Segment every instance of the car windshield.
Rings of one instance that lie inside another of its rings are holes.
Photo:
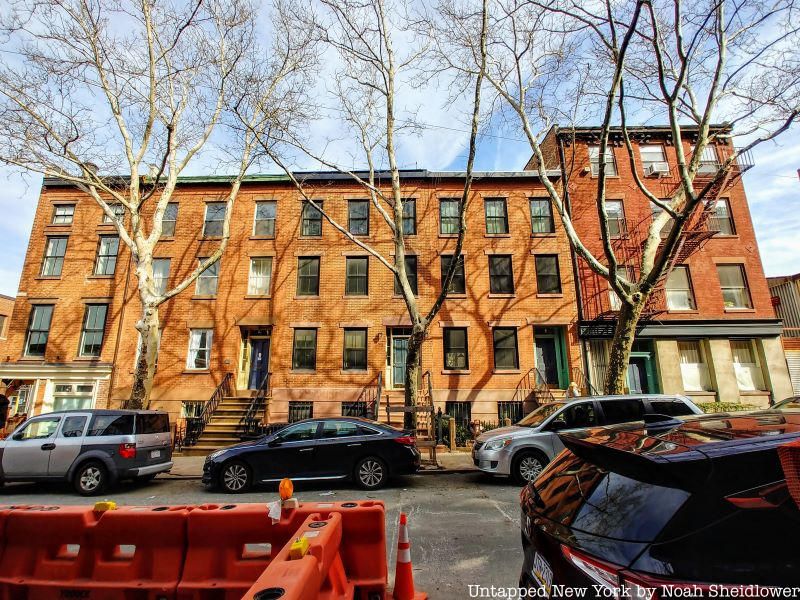
[[[517,423],[517,425],[522,426],[534,427],[537,426],[564,406],[562,403],[549,403],[541,406],[529,414]]]

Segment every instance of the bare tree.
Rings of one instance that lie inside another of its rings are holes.
[[[284,131],[280,141],[325,167],[345,174],[364,190],[388,231],[393,242],[393,256],[388,256],[352,234],[307,192],[302,178],[295,175],[290,165],[267,146],[262,147],[293,181],[302,198],[317,210],[344,237],[373,256],[394,275],[411,320],[411,330],[406,361],[404,403],[408,407],[415,406],[421,371],[421,348],[431,324],[441,307],[460,260],[466,228],[465,211],[471,195],[472,176],[479,126],[481,89],[484,82],[480,65],[471,81],[471,117],[464,185],[459,208],[459,228],[452,259],[443,279],[441,290],[432,305],[426,308],[419,305],[406,266],[406,232],[404,226],[404,201],[397,147],[399,135],[417,126],[398,104],[398,87],[409,82],[410,73],[416,69],[426,50],[426,44],[409,43],[408,5],[380,0],[319,0],[310,4],[302,2],[286,8],[291,16],[282,20],[291,25],[304,24],[314,30],[322,51],[334,56],[340,65],[328,81],[330,95],[336,106],[332,107],[349,135],[355,138],[357,150],[352,159],[365,166],[359,170],[344,165],[341,154],[337,159],[315,149],[313,142]],[[486,1],[476,8],[474,29],[470,32],[478,57],[485,53],[486,27]],[[413,413],[407,411],[404,418],[405,426],[412,427],[414,419]],[[377,179],[388,171],[391,185],[382,185]]]
[[[166,3],[153,0],[40,0],[15,1],[3,15],[0,72],[0,161],[68,182],[90,196],[103,210],[131,253],[142,313],[135,326],[141,337],[132,388],[126,405],[133,408],[148,407],[158,350],[159,306],[191,285],[200,274],[220,258],[228,243],[232,209],[245,174],[260,155],[254,133],[268,131],[279,118],[286,129],[298,97],[293,82],[305,73],[311,57],[301,37],[285,34],[260,54],[255,6],[247,0],[190,0]],[[219,199],[226,205],[217,248],[172,289],[161,290],[153,272],[153,253],[162,234],[164,216],[182,173],[203,158],[210,145],[219,150],[216,158],[232,168],[229,187]],[[249,92],[249,85],[256,79],[267,93],[255,99]],[[239,127],[243,114],[249,129]]]
[[[799,114],[798,11],[795,0],[777,0],[767,3],[747,0],[729,1],[638,0],[630,3],[606,1],[590,4],[577,0],[500,0],[491,4],[485,78],[495,93],[493,108],[522,130],[532,152],[534,164],[559,215],[574,251],[590,270],[607,281],[620,300],[605,382],[606,393],[622,393],[636,328],[653,295],[678,260],[689,229],[729,183],[747,152],[789,130]],[[595,249],[577,233],[570,210],[570,169],[544,144],[549,131],[557,131],[560,120],[567,123],[566,132],[583,121],[598,124],[597,140],[600,158],[617,142],[624,147],[638,189],[661,213],[646,225],[635,271],[628,273],[616,251],[605,203],[608,171],[605,158],[599,160],[595,197],[603,248]],[[630,119],[666,122],[675,144],[677,163],[672,174],[677,183],[667,198],[651,188],[635,169]],[[454,0],[450,0],[449,18],[436,38],[440,65],[471,77],[478,69],[470,41],[451,34],[470,11]],[[721,156],[711,171],[703,159],[705,148],[719,146]],[[561,185],[554,184],[546,176],[546,168],[564,168]],[[686,153],[682,141],[688,138],[687,126],[691,126],[694,150]],[[735,149],[729,139],[733,130],[746,142]],[[662,240],[661,231],[671,222],[669,234]]]

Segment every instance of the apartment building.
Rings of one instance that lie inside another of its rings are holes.
[[[766,279],[772,296],[772,302],[778,317],[782,319],[783,325],[782,341],[792,384],[794,395],[800,395],[800,273],[788,276],[770,277]]]
[[[686,393],[699,402],[721,401],[763,406],[790,395],[792,389],[780,340],[781,324],[773,308],[740,175],[753,164],[742,156],[729,177],[709,194],[705,209],[697,213],[686,228],[674,270],[655,293],[644,315],[633,348],[627,383],[632,392]],[[683,140],[674,140],[668,127],[641,127],[630,130],[635,152],[632,167],[620,132],[612,132],[605,157],[599,157],[599,128],[551,129],[544,142],[545,155],[552,166],[560,165],[569,190],[573,219],[579,235],[596,256],[604,257],[596,204],[596,183],[600,161],[604,159],[608,173],[606,203],[613,248],[623,270],[635,278],[638,272],[641,250],[648,227],[659,210],[638,188],[631,169],[636,169],[645,186],[657,197],[670,198],[678,185],[675,148],[679,143],[689,155],[697,132],[685,126]],[[578,276],[579,332],[588,375],[594,386],[601,389],[619,300],[606,281],[592,272],[581,258],[574,258]],[[695,186],[704,186],[733,149],[730,132],[715,126],[716,142],[704,150]]]
[[[391,272],[376,259],[344,237],[282,176],[248,176],[233,209],[230,243],[221,260],[205,271],[191,287],[161,306],[160,351],[150,407],[168,410],[175,417],[196,415],[228,373],[236,395],[247,397],[270,372],[270,421],[351,413],[381,381],[382,402],[402,402],[404,369],[410,321]],[[569,245],[535,172],[476,173],[467,212],[468,231],[464,246],[464,259],[422,350],[422,365],[436,405],[465,422],[472,419],[496,422],[503,417],[517,418],[529,407],[534,387],[543,385],[562,395],[580,364],[574,273]],[[62,408],[119,406],[129,394],[138,339],[134,326],[139,313],[130,253],[94,201],[61,180],[44,180],[0,371],[2,380],[28,390],[27,411],[34,414]],[[442,273],[454,251],[463,174],[421,171],[402,172],[408,271],[412,272],[421,308],[430,307],[440,289]],[[154,268],[165,290],[180,281],[219,245],[224,208],[225,177],[190,177],[181,179],[167,214]],[[307,191],[339,223],[392,261],[393,244],[387,227],[363,190],[345,176],[325,172],[301,174]],[[390,186],[385,173],[381,185]]]

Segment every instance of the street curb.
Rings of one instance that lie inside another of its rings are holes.
[[[469,468],[462,468],[458,469],[442,469],[420,470],[413,474],[420,475],[441,475],[460,474],[479,473],[479,469]],[[164,481],[169,480],[174,480],[178,481],[183,480],[189,481],[194,480],[202,480],[202,475],[166,475],[158,477],[158,480]]]

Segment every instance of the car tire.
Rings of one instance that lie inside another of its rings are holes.
[[[362,489],[369,490],[375,490],[381,488],[386,484],[389,475],[387,465],[381,458],[370,456],[361,459],[357,463],[354,472],[355,483]]]
[[[537,477],[548,463],[549,461],[545,455],[541,452],[533,450],[525,450],[518,453],[514,458],[512,462],[511,474],[515,481],[520,485],[525,485]]]
[[[88,461],[78,467],[73,477],[73,484],[76,492],[82,496],[95,496],[103,493],[108,485],[109,476],[107,468],[100,461]]]
[[[227,493],[242,493],[248,490],[252,484],[252,480],[251,471],[247,465],[240,461],[231,461],[224,464],[220,472],[219,481],[220,488]]]

